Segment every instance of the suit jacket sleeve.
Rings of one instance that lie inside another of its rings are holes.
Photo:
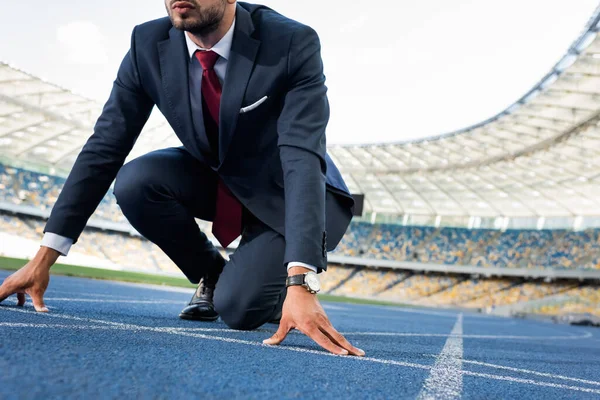
[[[284,179],[285,195],[285,232],[286,246],[284,262],[288,263],[292,261],[301,262],[323,269],[326,262],[325,237],[325,198],[326,148],[325,131],[329,116],[329,106],[326,93],[325,79],[320,51],[320,41],[315,31],[308,27],[301,27],[293,34],[288,60],[288,86],[281,115],[278,121],[278,142]]]
[[[109,98],[94,128],[94,133],[88,140],[80,153],[52,211],[44,231],[71,238],[75,243],[90,217],[106,193],[131,150],[144,125],[148,119],[154,104],[142,88],[137,70],[136,55],[136,29],[132,35],[131,47],[121,64]]]

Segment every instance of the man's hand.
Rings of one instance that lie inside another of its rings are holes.
[[[5,279],[3,283],[0,287],[0,303],[12,294],[17,294],[18,305],[22,307],[25,303],[25,293],[31,297],[35,310],[39,312],[48,312],[43,300],[43,296],[49,283],[49,272],[50,268],[56,261],[60,254],[52,249],[42,247],[35,257],[22,268]]]
[[[263,341],[263,343],[271,345],[277,345],[283,342],[289,331],[295,328],[311,338],[322,347],[334,354],[341,355],[349,355],[364,356],[366,352],[353,346],[333,327],[318,300],[315,294],[311,294],[303,286],[292,286],[287,288],[287,295],[283,307],[282,316],[278,331],[270,338]]]

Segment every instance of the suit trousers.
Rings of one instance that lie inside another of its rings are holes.
[[[212,221],[215,211],[216,192],[218,176],[211,168],[194,158],[184,148],[169,148],[152,152],[133,160],[122,167],[117,176],[114,191],[118,203],[127,219],[138,232],[162,249],[192,283],[198,283],[209,269],[223,269],[215,289],[214,300],[215,309],[227,325],[234,329],[254,329],[267,322],[281,311],[286,292],[285,283],[287,272],[284,264],[285,238],[257,219],[244,208],[242,237],[238,247],[227,262],[212,243],[199,228],[194,218]],[[327,193],[328,222],[336,218],[336,213],[349,213],[350,211],[333,203],[337,201],[333,194]],[[328,235],[334,240],[340,240],[345,230],[345,226],[338,231]]]

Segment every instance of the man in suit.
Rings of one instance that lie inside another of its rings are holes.
[[[24,303],[24,293],[29,293],[37,311],[47,311],[42,298],[49,281],[48,271],[59,256],[68,252],[115,178],[114,194],[126,218],[142,235],[159,246],[198,288],[188,306],[180,314],[181,319],[214,320],[219,316],[232,329],[253,329],[269,321],[280,320],[278,332],[264,343],[279,344],[294,327],[334,354],[364,355],[363,351],[354,347],[332,327],[315,294],[319,289],[316,273],[326,270],[326,252],[333,249],[341,239],[351,219],[353,202],[341,175],[326,153],[325,132],[329,111],[318,36],[313,29],[289,19],[264,6],[239,3],[234,0],[164,0],[169,17],[139,25],[133,31],[130,48],[121,65],[111,93],[91,137],[81,151],[48,220],[40,250],[33,260],[6,280],[0,289],[0,300],[18,292],[19,305]],[[184,147],[158,150],[123,164],[155,105],[161,110]],[[213,233],[224,248],[241,235],[241,243],[227,262],[197,226],[194,217],[213,222]]]

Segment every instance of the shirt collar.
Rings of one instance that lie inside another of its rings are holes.
[[[230,28],[224,36],[210,49],[226,60],[228,60],[231,49],[235,25],[235,18]],[[198,50],[202,51],[207,49],[202,48],[195,44],[190,38],[187,32],[184,32],[187,48],[189,53],[190,59],[194,56],[194,53]]]

